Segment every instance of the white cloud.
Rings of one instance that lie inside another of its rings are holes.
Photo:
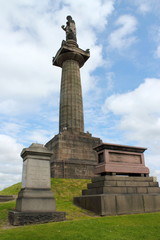
[[[111,111],[115,114],[120,115],[121,119],[120,126],[123,130],[127,130],[132,132],[131,137],[134,139],[138,140],[151,138],[158,139],[160,138],[160,96],[159,92],[160,86],[160,79],[145,79],[145,82],[141,84],[138,88],[128,93],[122,94],[113,95],[106,100],[104,107],[104,111]]]
[[[107,91],[111,91],[113,89],[114,85],[114,79],[115,75],[114,72],[108,72],[106,76],[107,82]]]
[[[51,63],[52,58],[61,45],[61,41],[65,38],[65,33],[62,31],[60,26],[66,22],[65,17],[69,14],[73,15],[77,26],[78,42],[81,48],[90,48],[92,57],[86,65],[85,72],[85,85],[83,85],[84,93],[92,87],[91,72],[103,63],[102,52],[102,47],[98,45],[95,31],[102,31],[107,23],[107,19],[114,9],[114,0],[103,1],[95,0],[94,2],[78,0],[77,1],[65,0],[57,2],[53,1],[41,1],[37,4],[36,0],[19,2],[18,0],[14,0],[12,3],[2,2],[0,4],[3,10],[0,16],[0,24],[1,28],[0,33],[1,44],[0,49],[0,53],[1,57],[0,66],[1,79],[0,84],[1,93],[0,100],[0,112],[3,114],[9,115],[22,113],[22,111],[33,111],[44,101],[50,96],[58,92],[60,83],[60,68],[53,67]]]
[[[138,1],[140,0],[135,0],[134,3],[135,4],[137,5],[138,9],[138,11],[144,14],[149,12],[151,10],[151,6],[149,1],[148,0],[144,0]]]
[[[156,58],[160,58],[160,27],[158,26],[156,27],[154,27],[153,36],[154,34],[154,39],[157,44],[157,47],[155,51],[155,56]]]
[[[136,5],[137,9],[140,13],[145,14],[150,12],[154,12],[155,14],[159,14],[160,2],[160,1],[154,0],[133,0],[135,1],[130,0],[131,3],[135,5]]]
[[[2,189],[14,183],[21,181],[22,163],[22,159],[20,158],[20,154],[24,146],[18,143],[17,143],[15,139],[9,136],[0,134],[0,139],[0,189]]]
[[[92,1],[78,0],[74,1],[70,0],[63,0],[57,1],[43,0],[38,2],[35,0],[14,0],[9,3],[8,1],[0,1],[0,8],[2,9],[0,17],[0,40],[1,38],[0,53],[1,57],[0,64],[0,87],[1,91],[0,100],[0,112],[3,123],[0,127],[1,134],[0,137],[1,150],[0,155],[0,176],[1,188],[21,180],[21,169],[22,161],[19,155],[23,147],[22,145],[16,142],[15,138],[26,144],[30,141],[44,143],[51,137],[50,130],[48,125],[43,131],[43,121],[41,126],[40,120],[45,120],[51,118],[50,108],[57,106],[57,95],[59,91],[61,75],[61,69],[52,66],[52,58],[60,48],[62,40],[65,39],[65,34],[60,25],[65,24],[67,15],[72,15],[77,27],[77,36],[79,47],[83,49],[90,48],[91,52],[91,57],[85,66],[84,71],[82,68],[83,94],[91,90],[96,89],[96,85],[92,81],[97,79],[91,74],[95,69],[103,64],[104,60],[102,54],[102,46],[98,44],[96,33],[101,33],[105,28],[108,22],[108,18],[114,10],[114,0],[98,0]],[[47,110],[42,108],[44,105],[48,107]],[[38,117],[35,119],[36,113]],[[55,128],[55,122],[53,128]]]
[[[160,170],[160,162],[159,158],[160,154],[160,150],[159,146],[160,140],[160,96],[159,92],[160,86],[160,79],[152,78],[148,78],[137,88],[130,92],[122,94],[113,95],[106,100],[102,110],[106,113],[112,112],[115,116],[116,115],[120,117],[118,124],[119,129],[123,130],[128,140],[135,141],[139,144],[148,148],[149,155],[147,157],[147,161],[153,172],[155,172],[155,169]],[[154,160],[154,162],[151,161]]]
[[[29,135],[25,137],[27,141],[33,142],[36,143],[44,144],[51,139],[51,138],[53,134],[51,134],[51,132],[46,130],[40,129],[35,129],[31,131],[27,134]]]
[[[89,1],[81,0],[72,1],[70,0],[64,0],[63,2],[64,4],[68,4],[70,12],[74,14],[73,15],[77,16],[76,22],[78,23],[78,26],[77,24],[80,34],[82,29],[83,31],[85,30],[89,31],[90,28],[95,29],[98,31],[102,31],[105,27],[107,23],[107,17],[113,12],[114,8],[114,0],[105,0],[107,1],[99,0],[94,0],[96,1],[88,0]],[[84,37],[83,32],[82,32],[83,33],[78,35],[82,35],[81,39],[82,37],[85,41]]]
[[[119,28],[113,31],[110,35],[108,39],[110,47],[114,49],[116,49],[121,50],[129,47],[136,42],[137,39],[136,36],[133,35],[137,28],[137,21],[135,17],[130,15],[123,15],[119,17],[116,22],[116,26],[120,27]]]
[[[159,45],[156,50],[156,57],[159,58],[160,58],[160,45]]]
[[[18,123],[13,122],[13,119],[12,122],[2,122],[0,126],[0,130],[1,134],[3,131],[5,134],[9,136],[13,136],[15,137],[22,129],[22,125]]]

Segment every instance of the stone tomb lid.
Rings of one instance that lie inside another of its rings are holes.
[[[104,150],[104,149],[111,150],[124,151],[128,152],[132,152],[143,153],[147,148],[133,146],[123,145],[116,144],[110,143],[103,143],[93,148],[95,150],[98,152]]]

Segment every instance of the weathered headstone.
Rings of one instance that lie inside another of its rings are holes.
[[[9,211],[9,222],[13,225],[21,225],[35,223],[41,223],[53,221],[60,221],[65,220],[65,212],[56,212],[56,208],[55,201],[53,194],[51,190],[50,177],[50,160],[52,153],[45,147],[41,144],[37,144],[33,143],[29,148],[23,148],[21,155],[23,159],[22,187],[20,193],[19,191],[18,197],[16,203],[16,207],[15,211]]]

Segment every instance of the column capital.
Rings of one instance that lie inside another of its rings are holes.
[[[76,46],[72,41],[68,42],[63,41],[62,44],[61,48],[58,51],[56,55],[53,59],[53,65],[57,66],[62,67],[63,62],[67,60],[74,60],[78,62],[80,67],[82,67],[86,61],[87,61],[90,56],[89,48],[85,51]]]

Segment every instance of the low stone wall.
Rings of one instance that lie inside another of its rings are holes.
[[[4,202],[11,201],[16,199],[16,196],[14,195],[0,195],[0,202]]]

